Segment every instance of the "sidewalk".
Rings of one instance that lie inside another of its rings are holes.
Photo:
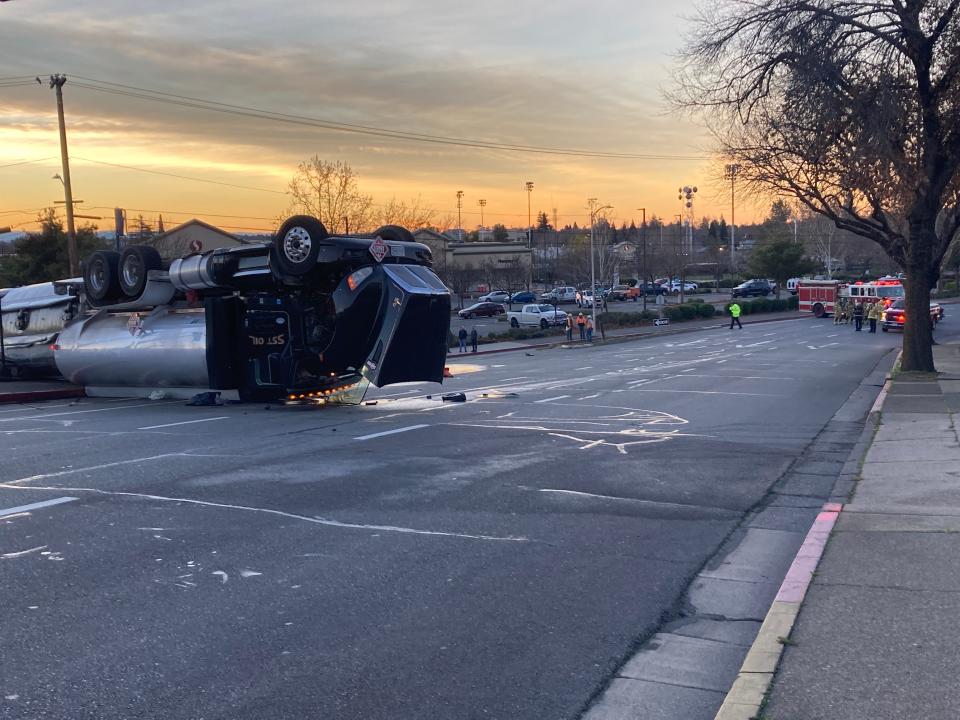
[[[960,628],[956,619],[960,616],[960,444],[953,418],[960,410],[960,345],[942,345],[933,347],[939,377],[902,375],[889,383],[876,432],[852,492],[841,512],[803,603],[785,646],[764,711],[754,717],[770,720],[928,720],[960,717]]]

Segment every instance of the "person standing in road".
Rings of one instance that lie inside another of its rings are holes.
[[[475,326],[471,331],[470,336],[470,340],[472,348],[472,352],[475,353],[477,352],[478,344],[478,334]]]
[[[572,341],[573,337],[574,318],[571,312],[566,318],[566,335],[567,341]]]
[[[580,313],[577,318],[576,323],[579,329],[580,339],[582,341],[584,341],[586,337],[585,330],[586,323],[586,319],[583,313]]]
[[[731,317],[731,320],[729,329],[733,329],[735,323],[741,329],[743,329],[740,319],[741,312],[742,310],[738,303],[734,301],[730,305],[728,309]]]
[[[593,323],[591,318],[587,317],[585,326],[586,330],[587,342],[592,342],[593,335],[594,329]]]
[[[862,300],[857,300],[853,309],[853,316],[855,327],[855,331],[860,332],[862,329],[865,311]]]
[[[878,320],[880,320],[882,314],[881,303],[879,300],[871,303],[867,311],[866,317],[867,317],[870,326],[869,333],[876,333]]]
[[[582,307],[582,295],[580,290],[577,290],[575,295],[575,299],[577,307]]]
[[[459,347],[459,353],[466,353],[466,343],[468,335],[467,332],[463,326],[461,326],[458,333]]]

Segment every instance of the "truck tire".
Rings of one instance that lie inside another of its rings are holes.
[[[119,265],[119,285],[124,295],[131,298],[137,298],[143,293],[147,283],[147,273],[151,270],[158,270],[162,268],[162,261],[158,251],[152,247],[140,245],[133,245],[126,248],[120,256]]]
[[[541,329],[547,330],[545,329],[547,329],[549,325],[547,321],[545,319],[541,319],[540,324]]]
[[[415,238],[411,232],[405,228],[397,225],[387,225],[379,227],[374,233],[374,236],[379,236],[386,242],[396,241],[399,242],[416,242]]]
[[[510,324],[512,328],[519,328],[519,323],[516,317],[510,319]]]
[[[270,253],[271,267],[282,274],[296,277],[305,275],[315,268],[320,249],[320,243],[328,237],[328,232],[319,220],[311,216],[299,215],[287,219],[279,229]]]
[[[826,314],[824,305],[818,302],[814,304],[813,309],[813,313],[815,317],[819,318],[823,318]]]
[[[85,290],[89,299],[97,303],[114,300],[119,296],[120,292],[118,267],[120,257],[119,253],[112,251],[96,251],[89,257],[84,266],[83,275]]]

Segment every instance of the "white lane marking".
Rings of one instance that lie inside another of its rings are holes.
[[[72,403],[63,403],[59,404],[49,405],[42,407],[34,405],[21,405],[17,407],[4,409],[0,410],[0,413],[26,412],[49,409],[51,408],[68,407],[72,406]]]
[[[42,550],[44,550],[48,545],[43,545],[21,551],[7,553],[0,555],[0,559],[9,559],[18,557]]]
[[[812,345],[807,345],[808,349],[815,350],[817,349],[816,346]]]
[[[599,397],[600,393],[590,395],[579,398],[579,400],[593,399]]]
[[[839,345],[839,343],[837,342],[831,342],[833,343],[828,343],[820,346],[818,349],[823,349],[832,346]]]
[[[171,427],[181,425],[191,424],[205,422],[227,419],[229,419],[229,416],[220,416],[214,417],[177,422],[142,427],[136,428],[139,430],[148,430]]]
[[[745,348],[754,347],[756,347],[761,345],[768,344],[774,342],[773,340],[768,340],[764,341],[761,341],[741,346]]]
[[[12,514],[28,512],[34,510],[57,505],[77,500],[79,499],[75,497],[64,496],[59,498],[34,503],[5,509],[0,509],[0,519]]]
[[[583,370],[592,369],[593,366],[585,366],[583,367],[574,369],[577,371]]]
[[[395,429],[356,437],[353,439],[362,441],[405,432],[419,429],[429,427],[429,424],[418,424],[414,425]]]
[[[676,507],[686,509],[700,509],[711,510],[714,508],[706,508],[702,506],[680,503],[617,496],[562,489],[548,489],[539,489],[539,492],[546,493],[552,493],[607,500],[612,500],[655,505]],[[720,512],[730,512],[721,509]]]
[[[568,398],[571,396],[569,395],[560,395],[562,396],[550,397],[552,398],[543,399],[536,401],[535,400],[535,404],[545,403]]]
[[[83,414],[99,412],[113,411],[144,407],[156,406],[177,403],[182,403],[182,400],[163,401],[156,401],[142,404],[101,408],[54,413],[39,415],[10,418],[0,418],[0,422],[12,422],[24,420],[42,419],[52,417],[57,417],[67,415]]]
[[[714,391],[692,390],[685,390],[665,389],[661,390],[642,388],[634,388],[635,391],[640,392],[680,393],[718,395],[749,396],[772,397],[781,397],[780,395],[764,393],[746,393],[736,392]]]
[[[839,333],[834,333],[836,334],[828,334],[827,337],[830,338],[839,336]]]
[[[11,481],[11,484],[63,476],[66,475],[91,471],[104,469],[112,467],[151,461],[171,457],[177,457],[182,456],[191,457],[187,453],[166,453],[158,455],[134,459],[78,468],[73,468],[55,472],[35,475]]]
[[[14,489],[51,490],[94,493],[103,495],[140,498],[157,501],[190,504],[202,506],[261,513],[290,518],[320,525],[348,529],[370,530],[408,534],[459,538],[477,540],[517,542],[535,542],[526,537],[520,536],[493,536],[418,529],[399,526],[373,525],[343,522],[318,516],[314,517],[295,514],[269,508],[263,508],[205,501],[188,498],[182,498],[121,491],[110,491],[94,488],[33,487],[25,488],[0,482],[0,488]]]

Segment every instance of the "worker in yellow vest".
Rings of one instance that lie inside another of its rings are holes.
[[[730,328],[728,329],[733,329],[735,323],[742,330],[742,325],[740,321],[741,308],[737,302],[734,302],[730,304],[728,309],[731,317]]]

